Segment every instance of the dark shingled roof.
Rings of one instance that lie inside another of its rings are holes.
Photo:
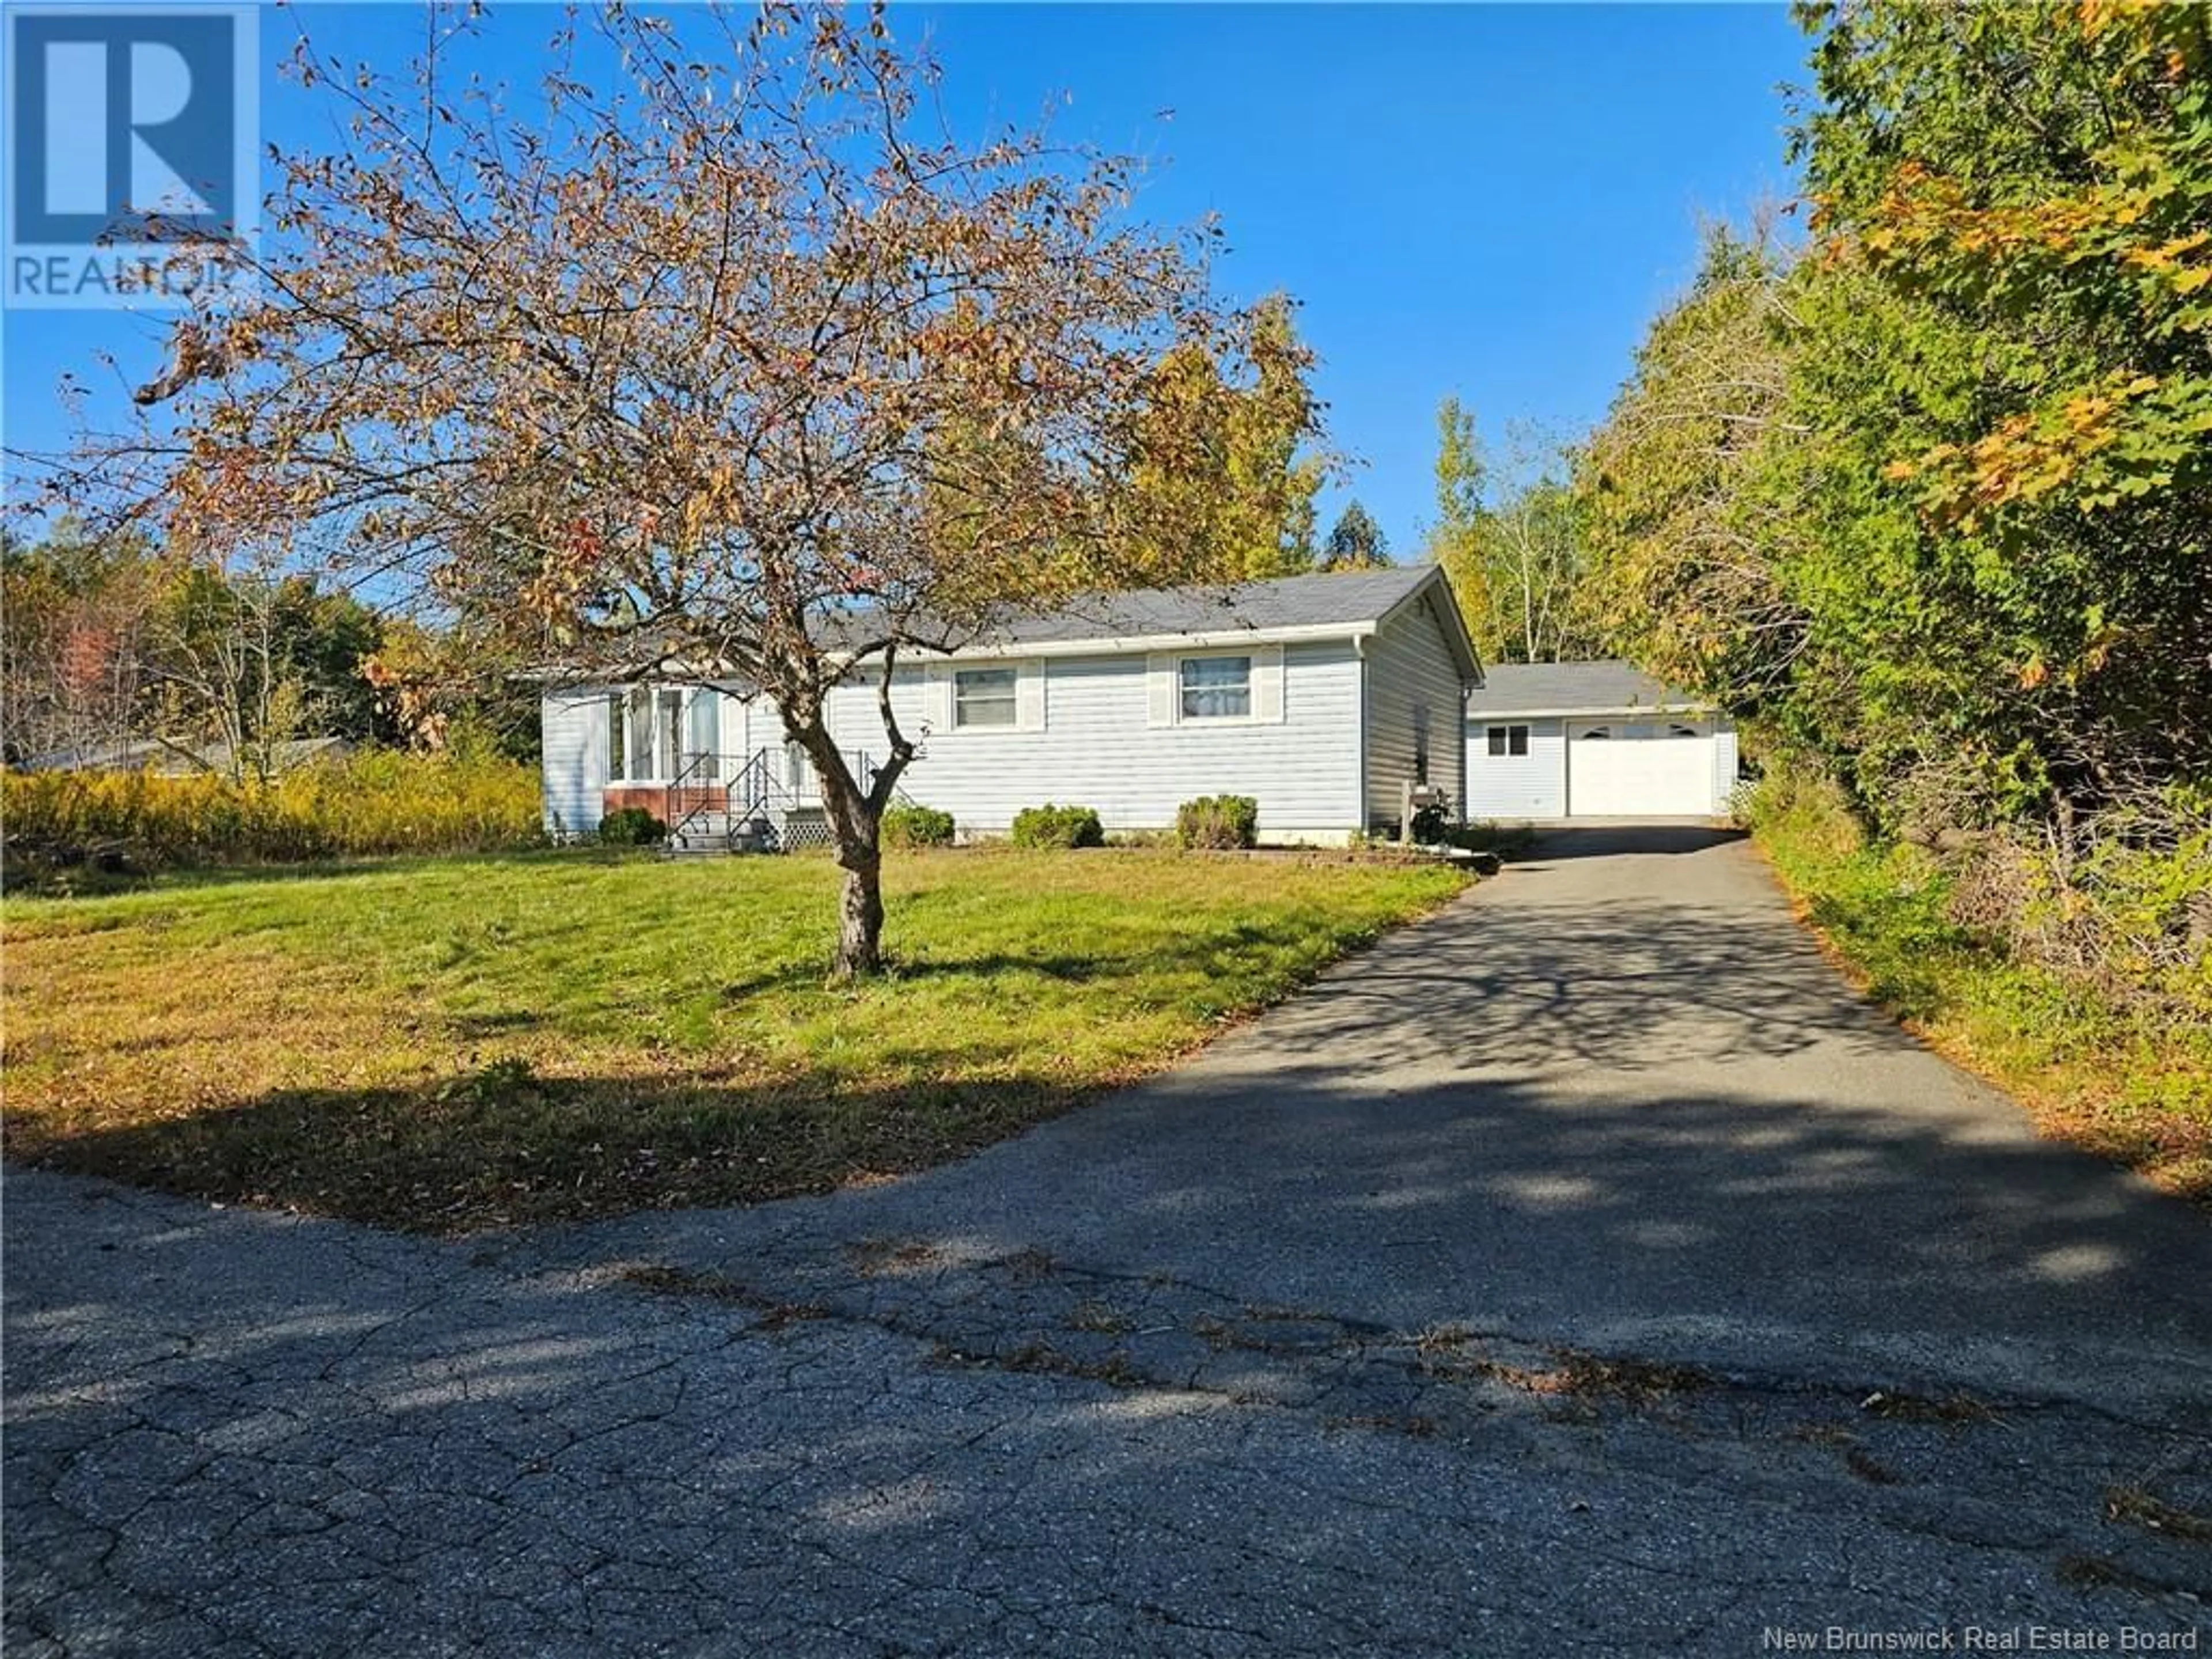
[[[1024,644],[1357,624],[1378,621],[1435,573],[1432,566],[1410,566],[1338,574],[1318,574],[1217,586],[1210,585],[1097,593],[1044,611],[1012,613],[985,628],[979,643]]]
[[[1478,679],[1483,670],[1458,618],[1456,605],[1438,567],[1425,564],[1229,583],[1094,592],[1047,609],[1006,608],[978,626],[957,625],[909,617],[901,630],[909,644],[970,656],[999,652],[1046,655],[1054,645],[1297,630],[1365,632],[1431,582],[1438,588],[1453,647],[1466,680]],[[864,653],[880,647],[884,631],[880,616],[858,608],[813,615],[807,624],[817,645]],[[631,659],[640,666],[653,665],[675,647],[662,643],[647,651],[641,635]],[[578,678],[583,665],[547,665],[536,676],[548,681]]]
[[[1618,713],[1662,709],[1678,710],[1711,708],[1711,702],[1667,686],[1621,660],[1492,665],[1486,670],[1485,684],[1469,696],[1469,717],[1490,717],[1506,714],[1526,714]]]

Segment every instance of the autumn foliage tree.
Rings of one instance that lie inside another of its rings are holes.
[[[1805,272],[1797,417],[1819,438],[1818,471],[1800,468],[1799,497],[1822,526],[1838,561],[1803,592],[1815,617],[1850,614],[1923,642],[1929,665],[1878,652],[1863,676],[1863,744],[1881,772],[1955,772],[1954,756],[1971,757],[1983,811],[2091,811],[2178,778],[2212,779],[2212,15],[2202,7],[2080,3],[1978,9],[1887,3],[1809,7],[1819,96],[1799,132],[1817,236]],[[1923,751],[1894,729],[1913,707],[1947,711]],[[1916,607],[1882,611],[1892,593]]]
[[[376,616],[347,594],[323,591],[307,576],[178,561],[131,536],[94,536],[79,522],[63,518],[38,539],[0,543],[0,732],[9,761],[102,765],[128,753],[158,757],[172,767],[264,779],[284,763],[290,739],[331,736],[363,742],[380,734],[374,690],[362,670],[382,637]]]
[[[1743,713],[1778,787],[1760,796],[1780,845],[1814,843],[1846,935],[1871,941],[1875,961],[1953,949],[1958,927],[2007,957],[2001,970],[1932,975],[1982,1025],[2097,1079],[2075,1097],[2110,1140],[2173,1169],[2202,1168],[2212,1038],[2212,12],[2203,7],[2074,0],[1988,7],[1843,0],[1798,8],[1814,44],[1795,143],[1807,186],[1803,240],[1717,235],[1692,288],[1653,325],[1611,416],[1585,449],[1581,483],[1611,619],[1644,662]]]
[[[2212,764],[2212,15],[2203,9],[2085,3],[1976,9],[1856,0],[1802,8],[1817,73],[1796,140],[1808,186],[1810,239],[1799,249],[1759,236],[1716,236],[1693,288],[1652,327],[1613,411],[1588,447],[1581,480],[1613,622],[1638,656],[1669,678],[1716,693],[1834,767],[1880,824],[1911,832],[2041,823],[2063,840],[2078,817],[2205,787]]]
[[[298,67],[347,117],[345,147],[282,157],[258,296],[194,320],[162,385],[163,422],[131,441],[101,445],[64,483],[151,520],[179,547],[277,535],[395,589],[503,621],[513,646],[598,677],[664,669],[741,676],[765,691],[817,773],[844,881],[837,970],[866,974],[881,963],[878,822],[916,748],[888,695],[898,661],[972,636],[998,605],[1195,572],[1166,520],[1221,487],[1212,430],[1162,405],[1160,367],[1182,354],[1237,367],[1277,324],[1215,307],[1202,275],[1207,231],[1156,231],[1128,216],[1133,166],[1018,130],[963,139],[924,117],[933,67],[893,44],[882,15],[774,5],[755,15],[610,9],[581,33],[557,35],[540,106],[526,121],[482,87],[441,81],[450,48],[398,81],[301,53]],[[861,776],[823,718],[832,686],[861,676],[880,687],[881,764]],[[1170,493],[1127,488],[1144,474],[1175,477]]]
[[[1493,599],[1486,587],[1480,547],[1489,472],[1474,414],[1453,395],[1440,401],[1436,417],[1437,448],[1432,468],[1437,515],[1426,531],[1424,550],[1428,560],[1446,568],[1477,648],[1486,659],[1494,658],[1496,642],[1486,625]]]
[[[1296,332],[1294,304],[1285,295],[1273,295],[1255,304],[1232,353],[1194,339],[1179,343],[1163,356],[1144,391],[1140,447],[1128,487],[1144,507],[1139,521],[1163,542],[1136,550],[1141,561],[1169,574],[1196,574],[1212,580],[1260,580],[1307,572],[1316,564],[1316,496],[1338,460],[1320,444],[1322,407],[1310,384],[1316,356]]]
[[[64,518],[39,540],[0,538],[0,743],[11,764],[70,751],[87,754],[113,749],[140,735],[140,717],[150,689],[148,639],[160,601],[159,575],[141,550],[125,539],[106,541],[87,535],[82,524]]]

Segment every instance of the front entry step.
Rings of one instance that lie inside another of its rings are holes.
[[[781,850],[781,843],[774,821],[763,815],[733,817],[723,811],[697,813],[682,823],[672,835],[665,851],[670,857],[724,855],[737,853],[767,853]]]

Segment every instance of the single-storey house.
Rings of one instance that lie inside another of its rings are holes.
[[[1623,661],[1492,665],[1469,699],[1467,717],[1467,811],[1471,818],[1535,821],[1615,817],[1708,817],[1725,815],[1738,775],[1737,736],[1732,721],[1711,702],[1668,688]]]
[[[1051,610],[1009,614],[955,650],[902,653],[890,690],[896,719],[920,750],[898,786],[908,799],[952,813],[963,836],[1005,834],[1021,808],[1048,802],[1093,806],[1110,832],[1170,830],[1181,801],[1223,793],[1255,798],[1263,842],[1326,845],[1399,820],[1408,783],[1436,790],[1455,812],[1464,799],[1464,701],[1483,674],[1446,579],[1436,567],[1406,568],[1096,595]],[[624,684],[548,682],[542,697],[547,828],[557,835],[591,831],[615,807],[641,805],[682,830],[704,824],[713,836],[766,819],[777,845],[803,844],[827,835],[811,763],[787,738],[772,702],[744,681],[705,678]],[[829,730],[863,777],[887,747],[876,698],[880,663],[870,660],[830,694]]]

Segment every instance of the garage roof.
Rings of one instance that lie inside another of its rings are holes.
[[[1504,715],[1571,715],[1706,711],[1716,707],[1711,701],[1668,687],[1625,661],[1602,660],[1546,664],[1496,665],[1486,667],[1484,684],[1470,694],[1468,705],[1470,720],[1492,719]]]

